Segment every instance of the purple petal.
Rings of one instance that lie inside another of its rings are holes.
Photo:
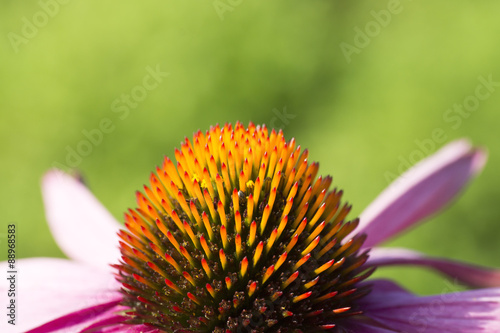
[[[447,259],[428,257],[421,253],[412,250],[393,248],[373,248],[370,252],[370,256],[366,264],[368,267],[375,266],[414,265],[431,268],[440,272],[464,284],[474,287],[500,287],[500,270],[488,268]]]
[[[44,175],[42,186],[43,197],[46,211],[46,216],[53,235],[62,251],[70,258],[90,265],[108,268],[108,264],[117,262],[120,257],[118,246],[118,238],[116,233],[121,226],[84,185],[74,178],[58,170],[53,170]]]
[[[83,332],[90,332],[94,333],[99,332],[109,332],[115,330],[119,327],[122,327],[124,322],[126,318],[123,316],[118,314],[114,314],[114,315],[106,317],[103,319],[95,322],[81,330]],[[131,325],[125,325],[130,326]]]
[[[109,302],[89,307],[58,318],[26,332],[27,333],[61,333],[84,332],[84,329],[90,324],[94,322],[103,322],[110,325],[116,324],[116,319],[111,323],[106,319],[118,317],[114,313],[120,309],[118,304],[120,300]],[[125,318],[121,317],[121,323]],[[92,333],[97,331],[88,331]]]
[[[33,258],[16,260],[17,280],[17,286],[18,292],[16,296],[17,315],[18,321],[15,328],[23,332],[38,326],[54,319],[79,310],[101,304],[118,301],[122,298],[119,292],[120,285],[109,271],[83,265],[65,259],[43,258]],[[0,293],[6,296],[8,287],[6,278],[1,278],[0,283]],[[8,271],[6,262],[1,262],[0,271],[4,272]],[[6,319],[0,325],[6,324]],[[0,332],[6,331],[0,328]]]
[[[393,333],[395,332],[400,333],[400,331],[396,331],[386,327],[380,327],[376,324],[362,323],[355,321],[359,318],[350,318],[347,323],[342,326],[343,331],[341,332],[352,333]]]
[[[100,328],[98,327],[89,327],[83,330],[81,333],[163,333],[160,329],[144,325],[131,325],[120,323],[114,324]],[[115,320],[123,320],[123,317],[117,316],[118,318]]]
[[[367,233],[367,239],[364,244],[364,248],[372,247],[406,229],[416,223],[438,211],[457,195],[472,177],[482,170],[487,158],[486,151],[475,149],[465,140],[459,140],[449,144],[433,155],[420,162],[397,179],[368,206],[360,216],[360,223],[355,233]]]
[[[432,296],[420,297],[411,294],[403,290],[392,282],[384,280],[369,281],[372,285],[372,292],[359,301],[365,315],[383,325],[398,332],[418,333],[422,332],[431,333],[456,333],[489,332],[500,332],[500,288],[483,289],[445,294]]]

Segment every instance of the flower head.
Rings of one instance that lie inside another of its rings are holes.
[[[359,252],[365,238],[363,234],[346,238],[357,226],[358,220],[345,222],[350,206],[341,203],[342,191],[329,189],[333,178],[317,176],[319,164],[308,162],[308,151],[296,145],[295,140],[286,142],[282,133],[252,124],[246,129],[238,122],[233,129],[231,125],[213,127],[205,134],[198,131],[190,142],[187,138],[175,152],[177,166],[168,157],[155,174],[151,174],[149,187],[144,187],[145,194],[136,192],[138,208],[125,214],[127,231],[120,231],[122,260],[116,267],[119,272],[119,280],[123,285],[124,305],[130,308],[126,313],[129,323],[146,323],[168,332],[183,331],[225,332],[244,329],[262,332],[269,330],[296,331],[298,326],[304,332],[333,328],[341,318],[362,313],[355,301],[370,292],[368,286],[358,287],[359,283],[368,277],[372,270],[362,266],[368,258],[368,251]]]
[[[126,212],[124,231],[80,181],[59,171],[51,171],[44,178],[43,189],[48,221],[61,248],[73,261],[58,259],[24,259],[17,262],[24,275],[19,302],[19,332],[232,332],[355,332],[372,333],[395,332],[500,332],[500,271],[402,249],[378,248],[378,244],[440,210],[481,170],[486,160],[486,153],[463,140],[451,143],[407,172],[383,193],[356,219],[348,220],[350,206],[342,201],[342,190],[330,189],[333,178],[318,176],[318,163],[308,163],[308,151],[283,138],[283,133],[250,124],[247,129],[238,123],[196,133],[191,141],[186,139],[175,153],[176,164],[168,158],[150,177],[148,186],[136,194],[138,208]],[[419,297],[404,290],[391,281],[368,279],[374,268],[390,265],[415,265],[433,269],[471,287],[486,288],[450,294]],[[7,292],[2,280],[1,293]]]

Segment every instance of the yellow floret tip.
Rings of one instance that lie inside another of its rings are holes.
[[[191,179],[192,182],[197,181],[199,184],[200,180],[199,176],[195,173],[194,173]]]

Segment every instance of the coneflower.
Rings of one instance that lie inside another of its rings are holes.
[[[126,231],[119,232],[122,262],[115,266],[119,271],[119,281],[123,284],[124,305],[131,309],[124,312],[128,323],[148,324],[168,332],[232,332],[299,331],[308,332],[333,329],[342,318],[362,313],[355,301],[370,292],[368,286],[358,287],[359,283],[368,277],[372,271],[363,266],[368,257],[368,250],[359,253],[365,235],[346,238],[357,226],[358,220],[345,222],[351,206],[341,202],[342,191],[330,189],[332,177],[317,176],[319,164],[308,162],[308,152],[297,145],[293,139],[287,142],[282,133],[252,124],[247,128],[238,123],[234,126],[214,127],[205,133],[198,131],[190,142],[187,138],[175,152],[176,164],[166,156],[161,168],[150,176],[150,185],[136,193],[138,208],[125,214]]]
[[[402,249],[378,248],[378,244],[440,210],[482,169],[486,161],[486,153],[463,140],[451,143],[404,174],[374,200],[357,219],[348,220],[350,206],[342,200],[342,190],[331,189],[332,178],[318,175],[318,163],[308,162],[308,151],[297,145],[293,139],[287,142],[281,133],[251,124],[246,128],[239,123],[195,133],[192,140],[186,139],[175,153],[175,162],[166,157],[142,191],[136,193],[137,208],[126,212],[124,230],[81,182],[57,169],[44,176],[43,193],[49,224],[60,247],[72,260],[41,258],[20,259],[16,263],[20,271],[19,294],[16,299],[18,320],[14,327],[0,321],[0,331],[37,333],[56,332],[118,333],[205,332],[336,332],[369,333],[403,332],[412,333],[500,332],[500,271]],[[433,269],[464,284],[482,289],[418,298],[391,281],[368,278],[375,268],[390,265],[415,265]],[[0,293],[7,294],[6,279],[1,279]],[[0,269],[8,271],[6,261]]]

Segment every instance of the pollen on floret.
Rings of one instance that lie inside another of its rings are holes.
[[[138,208],[125,213],[125,230],[119,231],[122,259],[118,266],[118,279],[122,284],[124,313],[129,324],[145,324],[167,332],[294,332],[335,331],[343,318],[361,313],[355,302],[369,292],[368,286],[358,284],[372,273],[362,267],[368,257],[367,252],[359,252],[365,237],[361,235],[346,239],[358,224],[358,220],[345,221],[352,206],[341,203],[342,191],[329,189],[333,178],[318,176],[319,164],[308,162],[309,152],[297,145],[294,139],[286,142],[283,132],[250,123],[246,129],[241,123],[212,126],[207,132],[196,131],[191,140],[186,138],[174,152],[175,160],[165,157],[162,165],[151,175],[143,193],[136,194]]]

